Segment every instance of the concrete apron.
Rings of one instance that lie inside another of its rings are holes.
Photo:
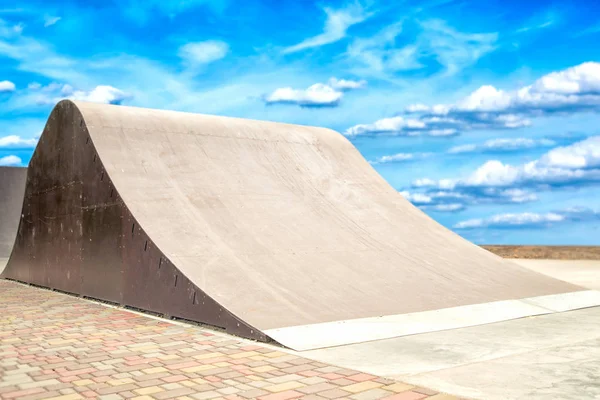
[[[530,317],[464,328],[419,334],[361,343],[300,352],[305,357],[394,379],[466,398],[499,400],[514,399],[583,399],[600,397],[600,306]],[[586,274],[585,268],[600,272],[600,262],[548,262],[548,268],[543,268],[543,262],[523,262],[519,264],[554,277],[596,290],[599,278],[594,274]]]
[[[480,399],[580,399],[600,396],[600,384],[597,371],[600,371],[600,307],[533,317],[453,330],[422,334],[332,348],[301,352],[302,356],[381,376],[394,378],[406,382],[462,397]]]
[[[543,260],[519,259],[514,261],[518,264],[531,270],[544,274],[548,276],[591,289],[600,290],[600,260]]]

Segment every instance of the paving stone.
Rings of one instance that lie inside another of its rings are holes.
[[[354,400],[377,400],[385,398],[393,394],[391,392],[379,389],[373,389],[362,392],[360,392],[349,397]]]
[[[190,395],[192,398],[200,400],[210,399],[214,399],[222,396],[219,392],[213,391],[210,391],[206,392]]]
[[[163,400],[164,399],[170,399],[195,393],[196,393],[193,389],[186,387],[182,387],[184,388],[181,388],[169,390],[162,392],[156,393],[152,395],[155,399]]]
[[[238,393],[238,396],[249,399],[257,398],[260,396],[268,395],[270,393],[266,391],[259,389],[253,389],[251,390],[250,390]]]
[[[131,398],[139,400],[174,399],[188,400],[209,399],[241,400],[248,399],[283,400],[302,398],[309,400],[336,399],[370,400],[384,397],[395,400],[418,400],[433,395],[432,400],[457,400],[450,396],[362,373],[317,362],[228,336],[214,333],[202,327],[177,325],[120,309],[111,308],[76,297],[0,280],[0,310],[7,323],[0,322],[0,399],[35,400],[53,398],[62,400],[85,399],[113,400]]]
[[[97,390],[98,393],[102,395],[107,394],[111,394],[120,392],[125,391],[134,390],[138,387],[134,384],[124,384],[126,385],[111,386],[103,388]]]
[[[336,387],[336,386],[329,383],[320,383],[314,385],[298,388],[297,391],[307,394],[311,394],[315,393],[329,390],[337,388]]]
[[[427,395],[411,391],[400,393],[387,397],[386,396],[386,400],[419,400],[424,399],[428,397]]]
[[[400,393],[398,392],[403,392],[408,391],[414,388],[414,386],[402,383],[393,383],[393,384],[386,386],[382,387],[382,389],[390,391]]]
[[[257,398],[260,400],[283,400],[296,399],[302,397],[303,395],[302,393],[294,391],[286,391],[284,392],[276,393],[264,396],[261,396]]]
[[[303,400],[324,400],[327,398],[323,397],[313,394],[310,395],[306,395],[301,398]]]
[[[330,389],[332,390],[322,391],[324,392],[319,392],[318,395],[324,397],[328,399],[336,399],[344,397],[348,397],[352,393],[339,389]]]
[[[425,398],[428,400],[460,400],[459,398],[446,394],[438,394]]]
[[[426,388],[418,387],[416,387],[411,390],[418,393],[421,393],[427,395],[433,395],[438,393],[434,391]]]
[[[350,375],[345,378],[357,382],[362,382],[364,381],[376,379],[377,377],[372,375],[363,373],[358,373],[360,374]]]
[[[341,387],[344,390],[352,393],[356,393],[365,391],[370,390],[384,385],[381,384],[376,382],[370,381],[367,381],[363,382],[357,383],[350,385]]]
[[[165,389],[159,386],[152,386],[148,387],[139,389],[134,389],[133,392],[140,395],[147,395],[165,391]]]
[[[293,389],[297,389],[306,386],[301,383],[296,381],[290,381],[292,382],[287,382],[265,387],[265,389],[271,392],[276,392],[289,391]]]
[[[123,400],[124,398],[123,396],[116,394],[112,394],[108,395],[103,395],[98,397],[99,400]]]

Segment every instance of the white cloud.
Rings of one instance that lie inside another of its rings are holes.
[[[498,33],[468,33],[460,32],[449,26],[443,20],[429,20],[421,23],[423,33],[420,40],[423,42],[422,46],[428,51],[434,54],[438,62],[445,67],[444,75],[452,75],[472,65],[482,57],[495,49],[498,37]]]
[[[441,212],[455,212],[463,210],[465,206],[464,200],[468,197],[458,193],[448,192],[441,192],[428,194],[405,191],[401,191],[400,194],[406,198],[410,202],[424,210],[430,209]]]
[[[524,203],[536,201],[538,200],[537,194],[529,192],[522,189],[514,188],[512,189],[507,189],[499,191],[500,196],[508,199],[512,203]],[[488,193],[493,193],[496,191],[488,192],[493,188],[487,188]]]
[[[18,157],[13,155],[8,155],[10,156],[1,157],[0,160],[0,166],[18,166],[22,164],[22,160]]]
[[[54,52],[50,46],[30,37],[28,37],[22,34],[22,28],[17,25],[11,26],[0,18],[0,55],[17,61],[17,70],[35,73],[55,79],[85,82],[89,82],[89,77],[84,74],[79,72],[86,64],[86,60],[76,60],[62,56]]]
[[[352,136],[367,134],[375,134],[416,135],[423,133],[432,136],[451,136],[456,135],[463,131],[479,129],[498,130],[523,128],[531,125],[531,121],[517,114],[498,114],[486,112],[480,112],[465,114],[451,113],[451,106],[439,105],[428,107],[422,104],[415,104],[407,107],[405,114],[379,120],[371,124],[359,124],[347,129],[345,134]],[[411,126],[405,126],[402,121],[411,121]]]
[[[413,113],[428,112],[430,109],[430,107],[421,103],[417,103],[407,106],[406,109],[407,113]]]
[[[347,129],[344,133],[347,136],[354,136],[380,134],[407,136],[416,136],[424,134],[435,137],[442,137],[453,136],[457,134],[459,124],[455,123],[451,120],[435,117],[428,119],[422,119],[403,116],[394,116],[396,117],[385,118],[378,120],[371,124],[358,124]]]
[[[413,181],[412,186],[416,188],[429,187],[433,187],[438,185],[438,181],[428,178],[420,178]]]
[[[78,58],[64,55],[55,51],[53,45],[27,35],[14,33],[11,26],[3,22],[0,17],[0,58],[11,59],[16,70],[31,73],[41,77],[45,80],[71,84],[76,90],[88,91],[99,85],[109,85],[131,95],[136,106],[218,114],[233,112],[240,116],[278,119],[282,121],[302,123],[300,116],[282,108],[278,110],[262,110],[247,94],[260,92],[263,88],[276,82],[293,81],[298,75],[298,70],[290,66],[274,66],[271,61],[262,56],[242,58],[238,67],[244,73],[229,80],[218,79],[213,81],[199,80],[189,70],[179,71],[157,61],[138,56],[126,54]],[[37,91],[23,91],[3,104],[2,112],[36,108],[61,95],[50,96],[41,89]]]
[[[471,205],[486,204],[520,204],[535,201],[538,199],[535,193],[520,189],[514,188],[507,189],[501,188],[489,188],[491,187],[477,188],[452,187],[441,189],[438,187],[433,187],[423,192],[412,192],[405,190],[400,192],[403,196],[415,205],[424,209],[432,209],[436,211],[453,212],[460,211]],[[427,188],[430,183],[435,185],[435,181],[424,182],[420,189]]]
[[[0,18],[0,37],[10,38],[13,37],[20,35],[23,29],[23,24],[21,23],[12,25],[8,25],[10,24],[4,20]]]
[[[353,90],[363,88],[367,85],[367,80],[362,80],[358,81],[352,80],[338,79],[333,77],[328,80],[328,86],[336,90],[343,91]]]
[[[44,27],[48,27],[53,25],[57,23],[61,18],[62,17],[56,16],[51,16],[48,15],[44,16]]]
[[[554,9],[550,8],[534,14],[521,28],[516,30],[516,33],[523,33],[551,27],[556,25],[560,20],[560,15]]]
[[[373,164],[380,164],[389,163],[402,162],[425,158],[434,154],[432,153],[399,153],[391,155],[387,155],[379,157],[374,161],[370,162]]]
[[[11,92],[15,91],[16,88],[14,83],[10,81],[6,80],[2,81],[0,81],[0,93],[5,92]]]
[[[326,14],[326,20],[325,25],[321,34],[308,38],[297,44],[286,48],[283,51],[284,54],[292,53],[311,48],[318,47],[339,41],[345,37],[349,28],[354,25],[363,22],[374,14],[368,12],[357,2],[342,9],[334,9],[327,7],[323,8]]]
[[[409,135],[417,135],[421,133],[419,131],[425,130],[426,124],[419,120],[400,116],[396,117],[386,118],[376,121],[371,124],[362,124],[356,125],[346,130],[344,134],[348,136],[352,136],[365,135],[377,133],[388,133],[402,135],[402,134]]]
[[[290,87],[279,88],[264,97],[264,101],[268,104],[293,104],[305,107],[336,107],[343,96],[342,92],[337,91],[328,85],[317,83],[305,89],[294,89]]]
[[[402,32],[402,22],[397,22],[386,27],[376,34],[366,38],[356,38],[348,47],[345,55],[354,70],[361,74],[368,74],[374,76],[382,76],[391,72],[414,70],[425,66],[418,61],[419,53],[418,49],[415,45],[410,45],[400,48],[395,46],[396,37]]]
[[[523,150],[539,147],[547,147],[555,145],[555,141],[548,139],[513,138],[497,138],[488,140],[481,144],[467,144],[455,146],[449,149],[447,153],[454,154],[480,152],[499,152]]]
[[[489,85],[482,86],[466,97],[453,104],[440,104],[428,107],[421,104],[417,104],[407,107],[405,111],[410,114],[416,112],[455,117],[470,121],[483,115],[491,114],[496,118],[504,118],[507,124],[512,123],[514,127],[523,126],[521,120],[526,116],[536,116],[559,112],[569,113],[580,111],[600,111],[600,63],[594,62],[587,62],[558,72],[553,72],[538,79],[532,84],[513,91],[505,91]]]
[[[555,148],[546,153],[540,160],[539,164],[544,167],[550,167],[574,169],[581,169],[600,168],[600,136],[595,136],[568,146]]]
[[[496,228],[519,227],[527,226],[532,227],[539,227],[553,223],[565,221],[566,217],[556,213],[548,213],[542,214],[525,212],[527,213],[514,213],[500,214],[484,219],[472,219],[460,222],[454,225],[454,228],[459,229],[490,228]]]
[[[16,147],[21,148],[34,148],[37,143],[37,139],[24,139],[19,136],[15,135],[8,135],[10,136],[0,137],[0,148],[6,148],[10,147],[12,148]]]
[[[573,34],[573,37],[578,37],[586,35],[593,34],[600,32],[600,23],[596,23],[594,24],[589,26],[583,30],[577,33]]]
[[[483,56],[494,50],[498,35],[494,33],[467,33],[461,32],[449,26],[442,20],[431,19],[419,22],[420,31],[415,41],[400,47],[398,38],[403,28],[402,20],[389,25],[374,35],[368,37],[355,39],[349,46],[345,55],[349,64],[355,72],[365,76],[370,75],[386,79],[393,77],[397,72],[416,70],[426,67],[425,61],[433,59],[442,66],[441,71],[436,74],[440,76],[447,76],[455,74],[472,65]]]
[[[35,104],[43,105],[54,104],[65,98],[69,99],[108,104],[120,104],[124,101],[133,97],[130,94],[109,85],[100,85],[88,91],[84,90],[77,90],[68,84],[52,83],[43,87],[36,87],[34,97]]]
[[[479,218],[462,221],[454,225],[454,229],[476,229],[480,228],[505,229],[524,227],[529,228],[537,228],[548,227],[558,223],[584,221],[589,222],[600,218],[600,212],[584,207],[573,207],[553,212],[539,213],[526,212],[522,213],[515,213],[497,214],[487,218]]]
[[[435,206],[432,207],[434,210],[442,212],[454,212],[463,210],[465,207],[465,205],[460,203],[451,203],[449,204],[439,204]]]
[[[453,136],[457,134],[458,132],[456,129],[448,128],[444,129],[435,129],[425,130],[425,133],[429,135],[429,136],[438,137],[442,137]]]
[[[221,59],[225,57],[229,51],[229,45],[223,41],[213,40],[206,41],[188,43],[180,47],[179,56],[191,67],[197,67],[208,64]]]
[[[28,89],[33,90],[37,90],[41,88],[42,88],[42,86],[41,84],[36,82],[31,82],[33,83],[28,84]]]
[[[425,194],[419,193],[412,193],[407,191],[403,191],[399,193],[406,198],[409,201],[418,205],[430,204],[434,201],[432,197]]]
[[[527,26],[517,29],[516,33],[520,33],[527,32],[533,30],[541,29],[549,27],[553,25],[555,21],[550,20],[533,26]]]
[[[451,147],[448,151],[448,153],[452,154],[456,154],[469,153],[478,151],[481,147],[481,146],[474,144],[466,144],[462,145],[459,145]]]
[[[465,178],[434,180],[426,178],[414,180],[413,187],[436,187],[446,189],[450,189],[470,187],[511,187],[525,185],[562,185],[588,181],[593,182],[600,182],[600,136],[595,136],[570,145],[553,149],[544,154],[540,159],[516,166],[503,163],[497,160],[491,160],[486,162]]]
[[[101,85],[96,87],[90,91],[86,91],[78,90],[72,91],[68,85],[63,86],[63,94],[67,94],[70,99],[92,102],[110,104],[120,104],[125,100],[130,98],[130,95],[114,87],[106,85]]]
[[[383,163],[398,162],[412,160],[415,158],[415,155],[411,153],[396,153],[398,154],[384,156],[377,158],[376,163]]]
[[[434,136],[455,135],[465,131],[480,130],[512,130],[532,126],[532,118],[556,114],[571,114],[579,112],[600,112],[600,62],[587,62],[582,64],[543,76],[530,85],[511,91],[505,91],[490,85],[483,85],[467,96],[451,104],[441,104],[429,105],[418,103],[408,105],[403,112],[394,117],[385,118],[370,124],[359,124],[347,129],[347,135],[372,134],[378,133],[404,135],[417,135],[416,131]],[[461,55],[458,48],[452,47],[443,58],[447,58],[448,72],[462,68],[471,59],[476,59],[481,50]],[[497,148],[507,149],[511,146],[522,148],[529,146],[545,146],[549,143],[531,143],[521,139],[511,145],[508,141],[496,143]],[[491,151],[493,144],[483,148],[471,145],[467,147],[453,149],[457,152]],[[428,26],[445,33],[449,29],[438,22]],[[406,127],[402,121],[410,121],[413,126],[421,123],[422,127],[415,129]],[[373,69],[377,63],[376,57],[371,59]],[[368,52],[361,52],[361,57],[370,57]],[[455,33],[451,34],[460,37],[464,34]],[[438,45],[445,42],[441,40]]]

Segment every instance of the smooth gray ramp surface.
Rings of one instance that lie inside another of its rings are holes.
[[[9,257],[11,253],[15,239],[21,213],[27,175],[27,169],[15,167],[0,167],[0,259]],[[4,266],[0,260],[0,272],[3,270]]]
[[[286,327],[344,320],[419,312],[467,305],[580,291],[580,287],[546,277],[504,260],[472,244],[435,222],[407,201],[376,172],[349,141],[338,133],[327,129],[203,115],[76,102],[101,161],[124,202],[153,242],[185,276],[238,318],[263,331]],[[294,347],[296,339],[292,338],[282,344]]]

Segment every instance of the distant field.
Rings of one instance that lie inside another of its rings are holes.
[[[516,246],[494,245],[484,245],[483,248],[496,254],[504,258],[540,259],[570,260],[600,260],[600,246]]]

